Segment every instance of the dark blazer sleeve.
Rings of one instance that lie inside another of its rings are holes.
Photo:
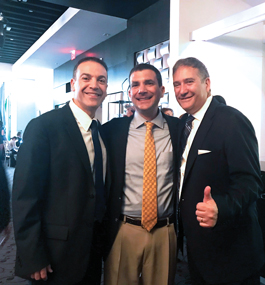
[[[3,166],[1,160],[0,162],[0,232],[7,226],[10,220],[10,195],[8,187],[7,180],[4,167]]]
[[[17,162],[14,178],[12,199],[13,207],[13,213],[14,231],[17,247],[17,261],[24,276],[27,277],[31,274],[45,267],[50,263],[45,248],[44,237],[42,233],[42,214],[43,202],[45,195],[45,189],[49,180],[49,144],[45,126],[42,125],[41,120],[38,118],[31,121],[28,125],[24,133],[24,141],[18,153]],[[21,276],[20,272],[18,275]]]
[[[219,212],[218,215],[218,223],[223,224],[233,220],[233,217],[237,217],[242,215],[249,209],[249,205],[253,204],[260,196],[262,189],[262,183],[260,177],[260,170],[258,149],[258,145],[254,129],[251,123],[242,113],[230,107],[224,107],[228,111],[219,116],[225,116],[223,123],[226,127],[226,133],[224,136],[224,151],[228,167],[229,185],[225,195],[214,195],[214,198],[217,204]]]

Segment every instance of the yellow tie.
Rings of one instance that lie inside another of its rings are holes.
[[[152,228],[156,225],[157,221],[157,185],[156,160],[155,145],[152,130],[154,124],[150,122],[145,122],[146,128],[145,142],[144,159],[143,185],[142,213],[142,225],[146,230],[150,232]]]

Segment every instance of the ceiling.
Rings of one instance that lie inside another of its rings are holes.
[[[39,39],[42,34],[66,11],[67,7],[49,3],[36,0],[31,0],[27,2],[22,1],[18,2],[10,0],[1,0],[0,9],[4,18],[3,24],[6,25],[4,29],[5,33],[3,46],[0,45],[0,62],[10,63],[12,64],[16,62],[27,49],[29,49],[34,42]]]
[[[107,0],[47,0],[43,1],[39,0],[0,0],[0,11],[3,17],[2,22],[0,14],[0,63],[20,64],[24,63],[49,68],[55,68],[71,59],[70,51],[75,48],[77,55],[83,52],[125,29],[127,20],[159,0],[117,0],[113,1]],[[1,23],[4,35],[1,43]],[[68,9],[69,6],[77,9]]]
[[[2,21],[0,15],[0,62],[14,64],[17,66],[23,64],[39,66],[53,69],[70,60],[71,58],[70,50],[76,50],[76,56],[125,29],[127,24],[127,19],[129,19],[159,0],[54,0],[0,0],[0,11],[3,17]],[[263,0],[241,0],[251,6],[255,6],[265,2]],[[1,32],[4,32],[4,37],[1,37]],[[4,42],[1,41],[4,38]]]

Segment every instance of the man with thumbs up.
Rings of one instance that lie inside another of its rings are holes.
[[[188,259],[192,284],[201,285],[219,284],[240,285],[260,285],[259,270],[264,262],[263,246],[261,232],[257,217],[256,204],[262,189],[257,141],[254,130],[249,120],[237,110],[219,102],[211,95],[209,74],[204,64],[195,58],[187,58],[178,60],[173,68],[173,80],[175,95],[179,104],[187,113],[181,118],[185,124],[181,145],[183,151],[180,174],[179,207],[180,234],[182,227],[187,240]]]

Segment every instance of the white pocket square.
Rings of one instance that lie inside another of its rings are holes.
[[[198,155],[209,153],[212,151],[208,150],[200,150],[199,148],[198,153]]]

